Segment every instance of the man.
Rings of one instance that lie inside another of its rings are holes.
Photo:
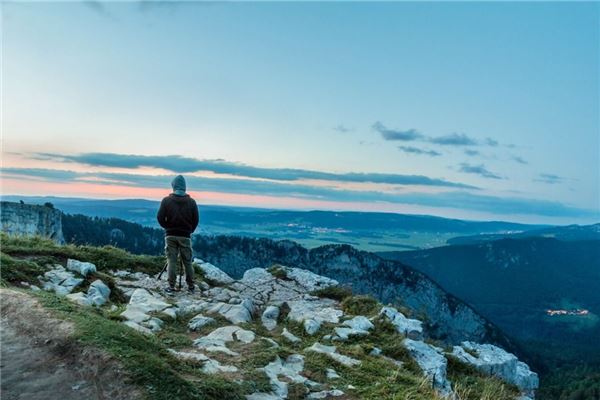
[[[168,264],[168,282],[169,286],[165,291],[168,293],[174,293],[177,274],[177,257],[179,255],[185,269],[186,281],[190,293],[194,293],[194,273],[192,265],[192,253],[190,236],[195,230],[199,221],[198,208],[196,202],[186,192],[186,182],[183,176],[179,175],[172,180],[171,184],[173,192],[162,200],[157,216],[158,223],[165,229],[165,248]]]

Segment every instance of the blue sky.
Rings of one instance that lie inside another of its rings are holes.
[[[506,219],[530,222],[598,222],[600,206],[599,77],[599,3],[180,3],[157,2],[89,3],[2,3],[3,65],[3,193],[101,197],[158,197],[174,172],[186,173],[196,186],[190,188],[207,202],[272,207],[386,210],[478,219]]]

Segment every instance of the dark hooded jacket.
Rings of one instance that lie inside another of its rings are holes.
[[[198,208],[195,200],[186,194],[182,196],[172,193],[168,196],[163,198],[157,216],[158,223],[165,229],[166,236],[175,236],[190,237],[196,228],[199,222]]]
[[[183,176],[177,175],[171,183],[174,192],[162,200],[157,216],[158,223],[165,229],[166,236],[175,236],[190,237],[196,228],[199,221],[198,208],[196,203],[186,192],[186,182]]]

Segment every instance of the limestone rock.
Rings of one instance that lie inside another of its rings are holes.
[[[335,370],[331,368],[327,368],[326,371],[326,375],[327,379],[339,379],[340,377],[340,376]]]
[[[412,340],[407,338],[402,343],[419,366],[427,378],[431,381],[434,388],[438,391],[441,396],[446,397],[452,396],[452,392],[451,385],[446,376],[447,372],[447,361],[442,350],[438,348],[421,341]]]
[[[380,314],[388,318],[392,324],[396,326],[397,331],[410,339],[417,340],[423,340],[423,333],[422,322],[418,320],[406,318],[403,314],[396,309],[392,307],[383,307],[380,312]]]
[[[209,358],[204,364],[202,368],[202,372],[209,374],[214,374],[220,372],[237,372],[238,368],[234,366],[225,365],[221,365],[217,360],[211,359]]]
[[[195,331],[205,326],[216,322],[215,321],[214,319],[210,317],[206,317],[201,314],[199,314],[195,316],[188,322],[188,327],[190,331]]]
[[[169,353],[170,353],[177,358],[185,361],[189,361],[204,362],[209,360],[209,357],[201,353],[189,352],[182,352],[171,349],[168,349]]]
[[[206,279],[211,282],[217,283],[218,284],[225,285],[235,282],[232,278],[220,269],[209,263],[203,261],[199,259],[194,259],[194,263],[195,263],[204,271]]]
[[[332,339],[337,340],[347,340],[351,336],[363,336],[369,334],[369,330],[374,328],[374,326],[369,319],[363,316],[357,316],[349,320],[343,322],[344,327],[337,327],[333,330],[335,330],[336,336]]]
[[[348,367],[356,366],[361,364],[361,361],[341,354],[337,352],[335,346],[327,346],[316,342],[312,346],[307,348],[306,351],[313,351],[319,353],[325,354],[334,360]]]
[[[338,285],[338,282],[336,280],[325,277],[304,269],[296,268],[284,267],[286,272],[287,278],[294,281],[301,286],[308,292],[311,292],[319,289]]]
[[[282,336],[289,341],[293,343],[296,343],[302,341],[298,337],[294,335],[285,328],[284,328],[282,332]]]
[[[87,262],[82,262],[77,260],[71,259],[67,259],[67,269],[78,273],[86,277],[90,273],[96,273],[96,267],[94,264]]]
[[[312,335],[314,335],[319,329],[321,325],[321,323],[320,322],[313,319],[305,319],[303,325],[305,330],[307,334]]]
[[[102,281],[98,279],[91,283],[89,288],[87,292],[87,299],[91,305],[100,306],[106,303],[109,299],[111,291],[109,287]]]
[[[2,201],[0,204],[0,220],[1,230],[9,235],[24,236],[42,236],[51,239],[59,244],[64,244],[64,238],[62,228],[62,214],[60,210],[46,206],[29,204],[23,204],[15,202]]]
[[[39,279],[43,282],[44,291],[53,291],[58,295],[65,296],[70,293],[83,282],[83,279],[75,277],[72,272],[67,271],[60,265],[55,265],[54,269],[48,271],[44,273],[44,277]]]
[[[277,324],[277,320],[280,312],[279,307],[273,305],[269,305],[264,311],[261,317],[262,324],[266,329],[270,331],[276,328]]]
[[[332,397],[336,397],[343,396],[344,392],[338,389],[334,389],[332,390],[328,390],[317,392],[310,393],[307,397],[307,399],[326,399]]]
[[[221,352],[230,355],[238,355],[238,353],[234,352],[227,348],[226,343],[235,341],[239,341],[246,344],[251,343],[255,338],[254,332],[246,330],[234,325],[222,327],[216,329],[207,335],[199,338],[194,341],[194,345],[209,352]]]
[[[288,301],[287,304],[291,310],[288,314],[288,319],[298,322],[303,323],[306,331],[311,335],[317,332],[322,322],[339,323],[339,319],[343,315],[343,311],[335,307],[336,303],[334,300],[326,299],[314,299],[312,300],[306,300]]]
[[[208,304],[204,311],[210,314],[215,313],[220,314],[231,322],[237,324],[251,321],[255,307],[251,299],[245,299],[239,304],[232,304],[220,302],[212,304]]]
[[[452,354],[462,361],[473,366],[482,372],[490,375],[494,375],[510,383],[515,385],[522,390],[525,396],[533,397],[535,391],[539,385],[539,380],[537,374],[531,371],[525,363],[518,361],[516,356],[496,346],[489,344],[480,344],[466,341],[459,346],[454,346]],[[469,353],[465,349],[475,352],[476,356]]]
[[[300,374],[304,367],[304,356],[297,354],[293,354],[288,356],[285,361],[278,357],[273,361],[262,368],[262,369],[269,378],[273,389],[273,393],[283,399],[287,398],[288,392],[288,382],[308,384],[313,383]],[[286,380],[278,380],[281,375]]]
[[[160,330],[162,323],[160,319],[148,315],[153,312],[162,312],[175,318],[175,309],[160,296],[151,294],[149,291],[139,288],[134,290],[131,295],[130,300],[124,312],[120,315],[129,321],[126,322],[131,322],[149,330],[150,332]]]

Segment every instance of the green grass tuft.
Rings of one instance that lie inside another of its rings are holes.
[[[119,322],[104,317],[101,310],[80,307],[51,293],[35,292],[34,294],[44,307],[55,313],[59,318],[73,322],[76,329],[76,339],[82,343],[105,351],[120,361],[126,369],[132,382],[139,386],[150,400],[167,400],[175,398],[182,400],[198,400],[243,399],[246,392],[243,386],[219,376],[202,374],[199,369],[176,359],[168,353],[167,346],[163,341],[174,334],[167,332],[164,337],[146,336],[131,329]],[[194,379],[185,379],[191,375]]]
[[[312,292],[309,294],[323,298],[329,298],[334,300],[341,301],[351,296],[352,296],[352,291],[349,287],[335,286],[330,286],[325,288],[319,289]]]
[[[377,300],[370,296],[362,295],[358,295],[349,297],[342,301],[341,306],[343,310],[346,314],[355,315],[365,315],[363,316],[375,315],[380,311],[381,305]]]
[[[35,262],[21,259],[14,258],[3,252],[0,255],[0,275],[3,285],[7,285],[9,283],[14,284],[18,284],[23,281],[40,285],[37,277],[39,275],[43,275],[45,269]]]

